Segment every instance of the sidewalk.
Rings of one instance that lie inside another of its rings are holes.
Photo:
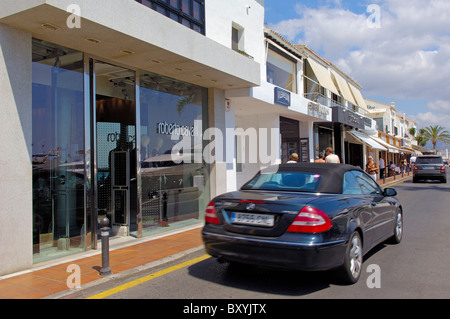
[[[52,264],[37,266],[38,268],[11,275],[0,277],[0,299],[42,299],[69,290],[66,282],[71,273],[67,271],[67,267],[72,264],[79,265],[81,272],[81,285],[94,285],[96,280],[104,281],[106,277],[102,277],[98,274],[102,266],[101,249],[69,257],[62,261],[56,261]],[[175,234],[150,238],[129,238],[127,242],[114,246],[114,240],[110,240],[110,266],[113,276],[123,272],[131,271],[135,268],[159,261],[164,261],[177,258],[193,250],[203,249],[201,235],[201,224],[195,228],[184,231],[180,230]]]
[[[391,176],[386,178],[384,182],[383,179],[381,179],[377,180],[377,183],[382,187],[389,187],[389,185],[390,185],[397,182],[406,180],[410,178],[412,178],[412,172],[409,172],[409,176],[408,173],[404,173],[403,178],[401,174],[395,176]]]
[[[99,271],[102,265],[101,254],[101,249],[90,251],[58,261],[51,263],[37,265],[33,269],[10,275],[0,277],[0,299],[36,299],[47,298],[56,294],[63,293],[68,290],[66,281],[71,273],[67,272],[67,267],[72,264],[80,265],[81,275],[81,286],[94,285],[97,280],[105,281],[104,277],[99,276]],[[134,238],[128,238],[115,244],[113,239],[110,243],[110,267],[114,275],[131,271],[136,268],[160,261],[165,261],[178,258],[192,251],[203,249],[201,235],[201,225],[186,230],[181,229],[166,235],[138,239]],[[412,175],[398,176],[387,178],[384,184],[382,179],[378,181],[380,186],[387,187],[392,184],[409,179]]]

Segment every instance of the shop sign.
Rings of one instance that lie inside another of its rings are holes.
[[[360,118],[356,115],[352,113],[348,112],[347,114],[348,124],[352,125],[353,124],[354,126],[358,125],[359,121],[360,123]]]
[[[275,88],[274,94],[275,96],[275,103],[280,104],[286,106],[290,106],[291,104],[291,94],[289,91],[281,89],[282,88],[276,87]]]
[[[157,123],[157,127],[156,130],[157,134],[167,135],[184,136],[189,137],[194,136],[194,125],[190,126],[182,125],[175,123],[170,124],[165,121]]]
[[[357,114],[350,110],[335,106],[336,107],[332,107],[333,113],[333,122],[342,123],[350,126],[356,128],[363,129],[365,128],[364,124],[364,120],[362,116]]]
[[[318,113],[324,115],[329,115],[330,111],[329,107],[327,107],[315,102],[309,102],[308,105],[308,110],[312,112]]]

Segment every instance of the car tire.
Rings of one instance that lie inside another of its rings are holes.
[[[339,276],[344,284],[352,284],[356,283],[359,279],[362,271],[363,255],[362,243],[361,238],[358,232],[354,232],[351,236],[345,253],[344,263],[339,270]]]
[[[418,181],[419,180],[415,177],[413,177],[413,183],[417,183]]]
[[[442,179],[442,183],[447,183],[447,178],[443,178],[445,179]]]
[[[394,235],[389,239],[389,242],[392,244],[399,244],[401,241],[403,237],[403,214],[401,210],[400,209],[397,213],[395,221],[394,231]]]

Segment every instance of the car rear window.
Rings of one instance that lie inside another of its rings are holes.
[[[443,161],[442,157],[417,157],[416,162],[414,163],[419,164],[442,164],[443,162]]]
[[[277,172],[275,173],[268,173],[266,174],[262,173],[257,175],[240,189],[246,190],[264,190],[287,191],[315,192],[319,187],[321,180],[321,175],[313,173],[299,172]]]

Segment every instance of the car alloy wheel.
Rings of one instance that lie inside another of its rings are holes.
[[[361,274],[362,268],[363,258],[362,243],[361,238],[358,232],[354,232],[351,236],[347,248],[344,263],[340,269],[340,273],[339,274],[345,285],[346,284],[352,284],[356,283],[359,279]]]
[[[396,218],[394,232],[394,234],[389,241],[392,244],[398,244],[401,242],[403,234],[403,216],[402,211],[398,211]]]
[[[355,234],[358,236],[353,236],[350,245],[349,257],[350,259],[350,272],[353,278],[359,278],[360,272],[361,274],[362,262],[363,259],[362,254],[362,247],[360,238],[358,234]]]
[[[397,221],[395,231],[396,236],[399,242],[401,240],[403,232],[403,227],[402,214],[400,211],[397,215]]]

